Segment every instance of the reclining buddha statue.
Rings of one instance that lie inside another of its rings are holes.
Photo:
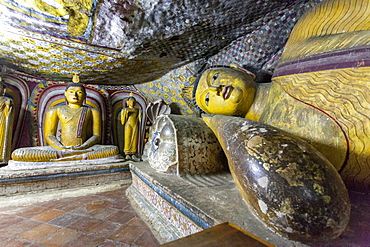
[[[38,162],[57,161],[89,160],[94,159],[111,157],[116,155],[120,152],[117,147],[112,145],[98,145],[101,139],[101,118],[100,113],[97,109],[83,105],[86,98],[86,91],[83,85],[79,83],[79,79],[77,75],[73,76],[73,83],[68,84],[64,93],[66,101],[66,105],[58,105],[48,109],[45,117],[44,128],[44,139],[49,146],[20,148],[12,152],[12,159],[15,161]],[[57,136],[58,122],[60,126],[60,140]]]

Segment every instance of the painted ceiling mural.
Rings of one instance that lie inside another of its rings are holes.
[[[180,67],[200,59],[210,58],[229,45],[234,46],[233,57],[260,68],[269,64],[270,59],[281,50],[293,25],[306,10],[316,4],[320,0],[280,0],[270,1],[264,0],[230,1],[168,0],[12,0],[0,0],[0,63],[35,76],[56,80],[66,80],[74,73],[80,74],[81,80],[87,83],[112,85],[137,84],[153,81]],[[225,62],[225,52],[221,58],[214,58],[212,62]]]

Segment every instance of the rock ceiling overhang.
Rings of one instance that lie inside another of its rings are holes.
[[[211,56],[240,36],[250,32],[272,19],[279,12],[296,4],[310,1],[304,0],[295,1],[289,0],[244,0],[203,1],[197,0],[139,0],[135,1],[115,0],[0,0],[0,64],[4,64],[33,75],[49,79],[69,80],[73,73],[79,73],[83,82],[99,84],[137,84],[155,79],[175,68],[198,59]]]

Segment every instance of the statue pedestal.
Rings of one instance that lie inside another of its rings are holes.
[[[125,184],[131,183],[131,176],[129,172],[129,164],[120,159],[98,159],[93,161],[43,162],[16,162],[12,161],[8,166],[0,168],[0,198],[1,196],[0,206],[19,205],[31,203],[53,199],[86,194],[96,191],[100,191],[116,189]]]
[[[225,222],[230,222],[267,241],[279,246],[292,246],[292,242],[274,233],[266,228],[252,213],[248,208],[238,191],[232,178],[230,173],[224,172],[217,175],[201,175],[180,177],[161,173],[158,173],[145,162],[130,163],[130,168],[132,176],[132,184],[126,192],[134,208],[147,223],[161,243],[169,242]]]
[[[108,164],[113,163],[122,162],[125,160],[120,158],[120,155],[116,155],[111,157],[105,158],[86,160],[67,161],[55,162],[29,162],[19,161],[9,160],[8,165],[4,167],[0,168],[0,171],[5,170],[22,170],[43,169],[47,169],[61,167],[71,167],[85,165],[89,165]]]
[[[130,163],[130,169],[132,176],[132,184],[126,192],[135,209],[151,228],[153,232],[161,243],[169,242],[225,222],[230,222],[264,240],[277,246],[319,247],[328,246],[347,246],[351,245],[364,246],[368,245],[368,237],[370,216],[367,212],[370,205],[370,195],[350,192],[351,207],[351,217],[349,225],[340,237],[328,243],[312,243],[308,245],[286,239],[270,230],[251,212],[239,193],[230,173],[222,173],[217,175],[193,176],[180,177],[156,172],[147,162]]]

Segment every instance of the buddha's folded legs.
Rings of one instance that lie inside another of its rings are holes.
[[[59,161],[82,160],[92,159],[105,158],[116,155],[120,152],[117,147],[112,145],[95,145],[85,150],[58,150],[50,146],[36,147],[20,148],[13,151],[12,155],[12,159],[16,161],[37,162]]]

